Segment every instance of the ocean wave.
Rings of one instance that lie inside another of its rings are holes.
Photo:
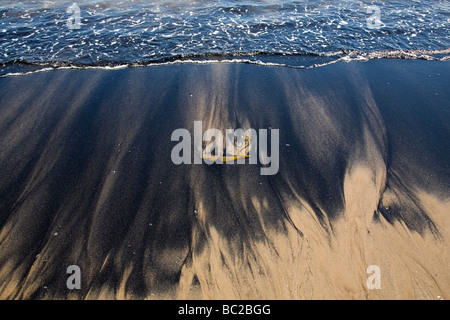
[[[183,64],[187,63],[198,64],[225,63],[238,63],[251,64],[272,67],[281,67],[301,69],[307,69],[321,67],[338,62],[365,61],[376,59],[419,59],[433,61],[446,61],[450,60],[450,48],[440,50],[402,50],[366,52],[354,50],[340,50],[335,52],[318,54],[319,53],[306,52],[294,54],[261,52],[226,54],[216,54],[188,55],[159,59],[133,62],[119,61],[102,61],[94,63],[85,63],[61,61],[34,62],[18,59],[0,63],[0,77],[19,76],[48,71],[70,69],[92,69],[115,70],[124,68],[145,67],[173,64]]]
[[[129,64],[198,55],[250,54],[257,52],[292,55],[308,52],[327,55],[342,50],[367,52],[423,49],[442,50],[450,47],[448,12],[449,7],[447,1],[420,2],[388,1],[379,4],[378,28],[374,28],[370,24],[376,13],[371,13],[368,3],[361,1],[315,1],[301,2],[288,0],[279,2],[250,0],[243,3],[225,0],[212,3],[203,0],[189,1],[124,2],[115,0],[95,0],[87,2],[79,1],[78,11],[69,10],[73,6],[72,2],[63,1],[39,3],[35,1],[16,2],[6,1],[0,5],[0,63],[16,60],[35,62],[63,61],[76,65],[92,65],[125,63]],[[79,12],[78,28],[69,27],[75,22],[74,11]]]

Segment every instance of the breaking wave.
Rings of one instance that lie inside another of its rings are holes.
[[[71,62],[60,62],[56,61],[46,62],[31,62],[23,60],[16,60],[0,63],[0,77],[26,75],[41,72],[62,69],[96,69],[113,70],[130,67],[140,67],[160,65],[190,63],[197,64],[220,63],[240,63],[276,67],[284,67],[302,69],[306,69],[320,67],[341,61],[347,62],[354,61],[366,61],[374,59],[420,59],[432,61],[446,61],[450,60],[450,48],[441,50],[406,50],[384,51],[365,52],[359,51],[347,51],[343,50],[328,54],[315,54],[311,53],[295,54],[291,55],[287,54],[278,54],[257,52],[257,53],[219,55],[214,54],[183,56],[162,59],[129,63],[122,61],[108,61],[92,64],[87,64]]]

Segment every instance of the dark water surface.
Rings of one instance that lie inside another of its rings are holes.
[[[204,58],[260,61],[266,63],[273,62],[272,55],[298,55],[329,56],[334,60],[344,57],[348,59],[364,59],[380,57],[397,57],[440,59],[448,57],[450,46],[450,3],[444,0],[422,1],[282,1],[262,0],[240,1],[173,0],[163,1],[129,1],[107,0],[79,1],[74,9],[72,1],[34,1],[0,1],[0,61],[5,67],[1,74],[30,71],[44,67],[79,66],[97,66],[140,65],[192,58]],[[306,66],[300,58],[286,61],[276,60],[276,63],[297,66]],[[320,59],[314,63],[320,64],[331,59]]]

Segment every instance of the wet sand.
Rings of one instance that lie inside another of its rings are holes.
[[[450,297],[449,249],[450,175],[450,65],[446,62],[380,59],[367,62],[338,63],[308,70],[226,63],[204,64],[178,64],[115,70],[62,70],[0,79],[0,299],[446,299]],[[181,127],[193,132],[194,121],[203,121],[203,128],[280,129],[279,172],[274,175],[260,176],[260,164],[230,165],[185,164],[175,165],[171,160],[172,132]],[[66,269],[75,264],[81,269],[81,289],[68,290]],[[368,289],[366,269],[371,265],[380,266],[381,289]]]

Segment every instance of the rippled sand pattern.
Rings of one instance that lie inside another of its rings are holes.
[[[241,64],[171,65],[109,71],[95,70],[64,70],[0,79],[0,297],[4,299],[370,299],[434,299],[450,297],[448,258],[450,196],[449,116],[448,65],[442,62],[376,60],[364,63],[336,63],[326,67],[307,70],[262,67]],[[193,132],[193,122],[202,120],[204,128],[280,129],[280,170],[275,176],[260,176],[260,165],[173,165],[170,156],[174,143],[170,139],[173,130],[183,127]],[[74,264],[81,268],[81,289],[69,290],[66,285],[68,266]],[[381,289],[368,289],[366,269],[375,264],[381,269]]]

